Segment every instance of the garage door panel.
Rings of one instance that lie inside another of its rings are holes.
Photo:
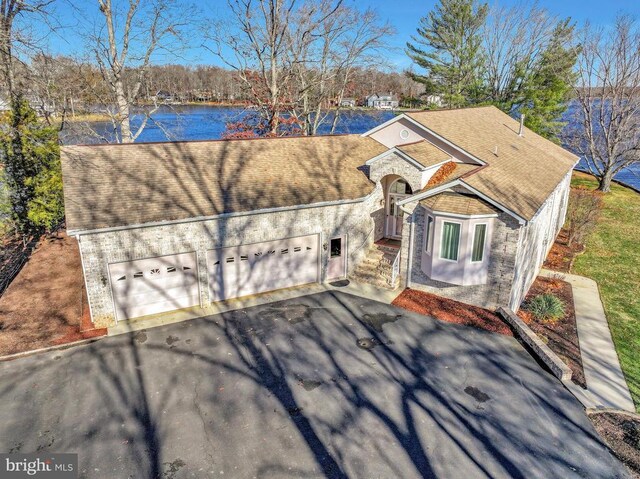
[[[274,290],[317,281],[317,244],[318,238],[316,234],[307,237],[281,240],[209,251],[208,257],[211,300],[216,301]]]
[[[195,253],[183,253],[181,254],[143,259],[109,265],[113,297],[118,320],[153,314],[199,305],[199,287],[197,275],[197,261]]]

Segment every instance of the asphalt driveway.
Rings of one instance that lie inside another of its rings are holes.
[[[622,465],[605,449],[578,403],[556,380],[541,369],[514,339],[462,326],[440,322],[387,305],[344,294],[329,292],[101,340],[89,345],[0,364],[0,451],[78,452],[82,478],[181,478],[185,477],[280,478],[321,477],[398,478],[427,477],[602,478],[627,477]]]

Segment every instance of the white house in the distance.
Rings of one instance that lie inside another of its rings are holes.
[[[371,95],[366,98],[366,106],[370,108],[383,109],[396,109],[399,105],[399,101],[396,95],[391,92],[385,94],[380,94],[376,93]]]

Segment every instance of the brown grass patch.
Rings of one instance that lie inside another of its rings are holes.
[[[619,413],[611,411],[590,413],[589,417],[596,430],[616,457],[628,467],[633,477],[640,479],[640,418],[637,414],[623,413]]]
[[[106,334],[105,329],[94,329],[90,320],[77,241],[62,232],[58,237],[42,239],[26,264],[4,293],[0,298],[0,355],[12,354],[99,336]]]

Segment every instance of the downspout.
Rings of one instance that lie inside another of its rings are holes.
[[[409,241],[409,245],[407,263],[407,268],[405,287],[408,288],[411,286],[411,269],[413,253],[414,222],[412,220],[410,224]],[[400,206],[400,209],[409,217],[413,215],[413,212],[407,210],[404,206]]]

